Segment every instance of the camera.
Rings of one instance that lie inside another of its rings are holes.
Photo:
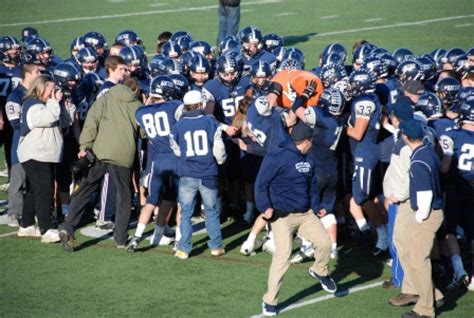
[[[96,156],[92,150],[88,148],[88,149],[85,150],[86,154],[86,156],[75,162],[71,164],[71,171],[74,175],[82,173],[87,169],[93,166],[97,160]]]

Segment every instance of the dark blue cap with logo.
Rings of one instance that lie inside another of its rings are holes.
[[[422,124],[418,121],[414,119],[409,119],[407,120],[406,120],[401,123],[399,129],[400,127],[401,132],[409,138],[415,140],[422,139],[423,135]]]

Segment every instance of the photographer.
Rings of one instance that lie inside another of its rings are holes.
[[[123,85],[119,84],[111,88],[108,93],[94,103],[88,113],[80,138],[80,150],[78,157],[90,167],[80,183],[78,188],[71,196],[70,209],[60,233],[63,249],[70,252],[74,251],[74,233],[89,203],[91,195],[100,186],[100,182],[105,173],[109,173],[117,188],[117,204],[114,234],[117,247],[124,248],[128,238],[128,226],[131,210],[131,180],[132,168],[136,151],[136,141],[139,130],[135,118],[135,112],[142,105],[138,98],[140,91],[138,81],[132,78],[126,78]]]
[[[49,217],[53,198],[53,185],[55,164],[61,162],[63,147],[63,137],[60,128],[71,125],[71,119],[75,111],[74,107],[66,108],[59,106],[64,94],[60,91],[55,91],[55,85],[53,79],[46,75],[41,75],[32,81],[26,93],[26,97],[22,106],[20,134],[20,139],[18,147],[18,159],[26,173],[27,191],[24,202],[20,229],[17,236],[42,236],[41,241],[45,243],[59,242],[58,230],[52,229],[52,225]],[[35,227],[35,213],[40,227],[40,234]]]

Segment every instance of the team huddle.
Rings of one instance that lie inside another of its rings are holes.
[[[252,229],[239,251],[249,257],[259,250],[257,236],[265,230],[266,234],[260,248],[273,254],[268,293],[264,295],[263,315],[277,314],[277,297],[283,275],[290,264],[316,259],[309,272],[330,293],[338,289],[326,270],[330,259],[338,258],[338,226],[349,225],[362,248],[371,248],[374,256],[389,254],[396,265],[386,286],[401,288],[402,294],[388,302],[396,306],[416,303],[414,310],[403,317],[431,316],[444,297],[431,283],[431,258],[452,268],[450,289],[466,287],[474,291],[474,284],[462,262],[458,238],[466,239],[471,247],[471,267],[474,245],[474,49],[437,49],[428,54],[417,55],[405,47],[390,51],[364,40],[355,43],[350,54],[342,44],[330,43],[319,56],[318,65],[309,71],[302,50],[284,46],[283,38],[273,33],[264,36],[259,28],[248,25],[235,36],[227,36],[214,50],[208,42],[196,40],[187,31],[164,32],[159,36],[155,55],[149,61],[141,38],[133,31],[121,32],[110,47],[101,32],[89,32],[72,40],[69,57],[63,62],[34,28],[24,28],[20,42],[13,36],[0,37],[0,102],[2,109],[2,136],[9,173],[9,218],[20,225],[18,236],[40,236],[43,243],[61,242],[65,251],[74,251],[74,234],[86,211],[98,210],[97,227],[113,229],[117,247],[135,252],[153,215],[155,224],[150,244],[157,245],[168,238],[175,241],[175,257],[186,260],[192,252],[193,214],[204,217],[212,257],[226,254],[220,223],[230,218]],[[135,235],[127,237],[133,204],[140,207]],[[41,78],[44,88],[48,82],[55,83],[47,95],[34,93]],[[300,252],[290,256],[294,232],[302,242]],[[419,234],[420,247],[409,246],[414,239],[407,232]],[[42,176],[41,162],[53,163]],[[55,129],[44,142],[44,129]],[[421,282],[420,267],[429,274]],[[58,232],[54,220],[64,223]],[[50,177],[53,183],[40,183]],[[175,232],[168,224],[176,222]]]

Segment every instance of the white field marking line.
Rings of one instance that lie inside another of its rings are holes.
[[[382,284],[382,280],[378,282],[375,282],[370,284],[353,287],[348,289],[339,291],[334,294],[330,294],[312,299],[307,300],[302,302],[291,305],[281,310],[280,313],[295,309],[301,308],[301,307],[321,302],[330,299],[345,296],[349,294],[380,286]],[[265,317],[261,314],[256,315],[250,317],[252,318],[258,318]]]
[[[18,231],[15,231],[6,233],[0,235],[0,238],[11,236],[12,236],[18,233]]]
[[[383,20],[383,18],[370,18],[372,19],[367,19],[363,21],[365,22],[374,22]]]
[[[337,18],[340,16],[338,15],[331,15],[327,16],[323,16],[319,18],[321,19],[332,19]]]
[[[28,25],[47,24],[52,23],[71,22],[78,21],[117,18],[138,16],[158,14],[180,12],[202,11],[203,10],[215,9],[218,8],[218,5],[208,5],[208,6],[181,8],[164,10],[146,11],[130,13],[113,15],[93,16],[86,17],[68,18],[52,20],[48,20],[28,22],[20,22],[16,23],[0,24],[0,27],[8,27]],[[282,2],[282,0],[259,0],[261,1],[247,2],[241,3],[241,6],[266,4]]]
[[[148,5],[151,7],[156,7],[165,6],[169,4],[167,3],[155,3],[153,4]]]
[[[297,13],[294,12],[286,12],[282,13],[274,14],[275,17],[279,17],[293,15]]]
[[[468,27],[473,25],[473,23],[464,23],[466,24],[461,24],[455,25],[456,28],[463,27]]]
[[[457,16],[425,20],[413,22],[402,22],[394,24],[377,26],[345,30],[337,31],[321,33],[314,35],[316,37],[332,35],[344,34],[349,33],[354,33],[362,31],[367,31],[383,29],[400,27],[416,25],[424,25],[430,23],[440,22],[474,17],[474,14]]]
[[[255,10],[252,9],[241,9],[240,12],[242,13],[247,12],[251,12]]]

